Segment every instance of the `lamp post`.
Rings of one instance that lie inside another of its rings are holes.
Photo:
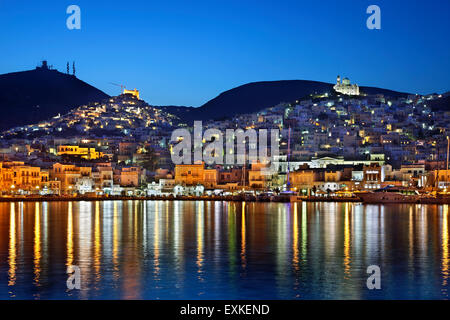
[[[446,167],[447,173],[448,175],[449,163],[449,158],[450,142],[450,136],[447,136],[447,156]]]
[[[448,185],[449,181],[448,176],[449,178],[449,157],[450,141],[450,136],[447,136],[447,151],[446,168],[445,174],[446,180],[445,185]]]

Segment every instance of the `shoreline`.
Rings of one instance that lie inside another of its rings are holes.
[[[187,196],[175,197],[153,196],[75,196],[53,196],[49,197],[43,196],[26,196],[22,197],[0,197],[0,202],[54,202],[77,201],[134,201],[136,200],[149,201],[153,200],[158,201],[219,201],[242,202],[273,202],[278,203],[301,202],[347,202],[369,204],[396,204],[396,203],[377,202],[375,203],[364,203],[360,198],[354,197],[316,197],[312,196],[308,197],[301,197],[299,196],[293,201],[288,198],[280,199],[273,201],[268,200],[246,199],[237,199],[230,196]],[[450,199],[442,199],[424,198],[415,203],[407,202],[398,204],[450,204]]]

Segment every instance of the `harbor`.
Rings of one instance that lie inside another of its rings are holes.
[[[369,192],[365,191],[335,195],[309,196],[299,195],[294,192],[286,192],[278,194],[265,192],[259,194],[251,192],[243,192],[232,195],[205,195],[197,196],[193,195],[185,196],[187,195],[133,196],[85,195],[67,196],[41,196],[37,195],[27,196],[4,196],[0,197],[0,202],[31,202],[38,201],[42,202],[65,201],[107,201],[120,200],[124,201],[129,200],[162,201],[223,201],[246,202],[343,202],[379,204],[388,203],[434,204],[450,204],[450,193],[420,193],[416,190],[392,188],[385,188]]]
[[[395,204],[381,205],[329,202],[296,202],[292,203],[217,201],[135,201],[114,200],[109,201],[3,202],[0,207],[0,263],[0,299],[296,299],[448,299],[450,274],[448,205]],[[366,268],[374,263],[384,271],[382,290],[367,290],[365,284],[367,279]],[[66,268],[71,265],[79,266],[82,280],[81,290],[68,290]]]

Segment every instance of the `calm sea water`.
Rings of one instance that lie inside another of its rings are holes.
[[[7,299],[448,299],[450,286],[449,231],[448,206],[428,205],[368,205],[345,203],[300,203],[296,204],[183,201],[105,201],[101,202],[35,202],[0,203],[0,299]],[[369,290],[366,285],[367,269],[371,265],[378,265],[381,270],[381,290]],[[81,273],[81,289],[67,290],[68,265],[79,266]]]

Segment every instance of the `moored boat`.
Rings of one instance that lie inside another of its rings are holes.
[[[264,193],[260,193],[257,197],[257,201],[265,202],[270,201],[270,199],[273,194],[272,192],[262,192]]]
[[[270,200],[274,202],[290,202],[292,196],[297,196],[297,192],[291,191],[283,191],[278,194],[279,195],[274,195],[270,197]]]
[[[363,203],[419,203],[420,199],[420,194],[416,191],[418,190],[405,188],[388,186],[388,187],[383,188],[372,191],[364,191],[355,193],[355,195],[361,199]]]

